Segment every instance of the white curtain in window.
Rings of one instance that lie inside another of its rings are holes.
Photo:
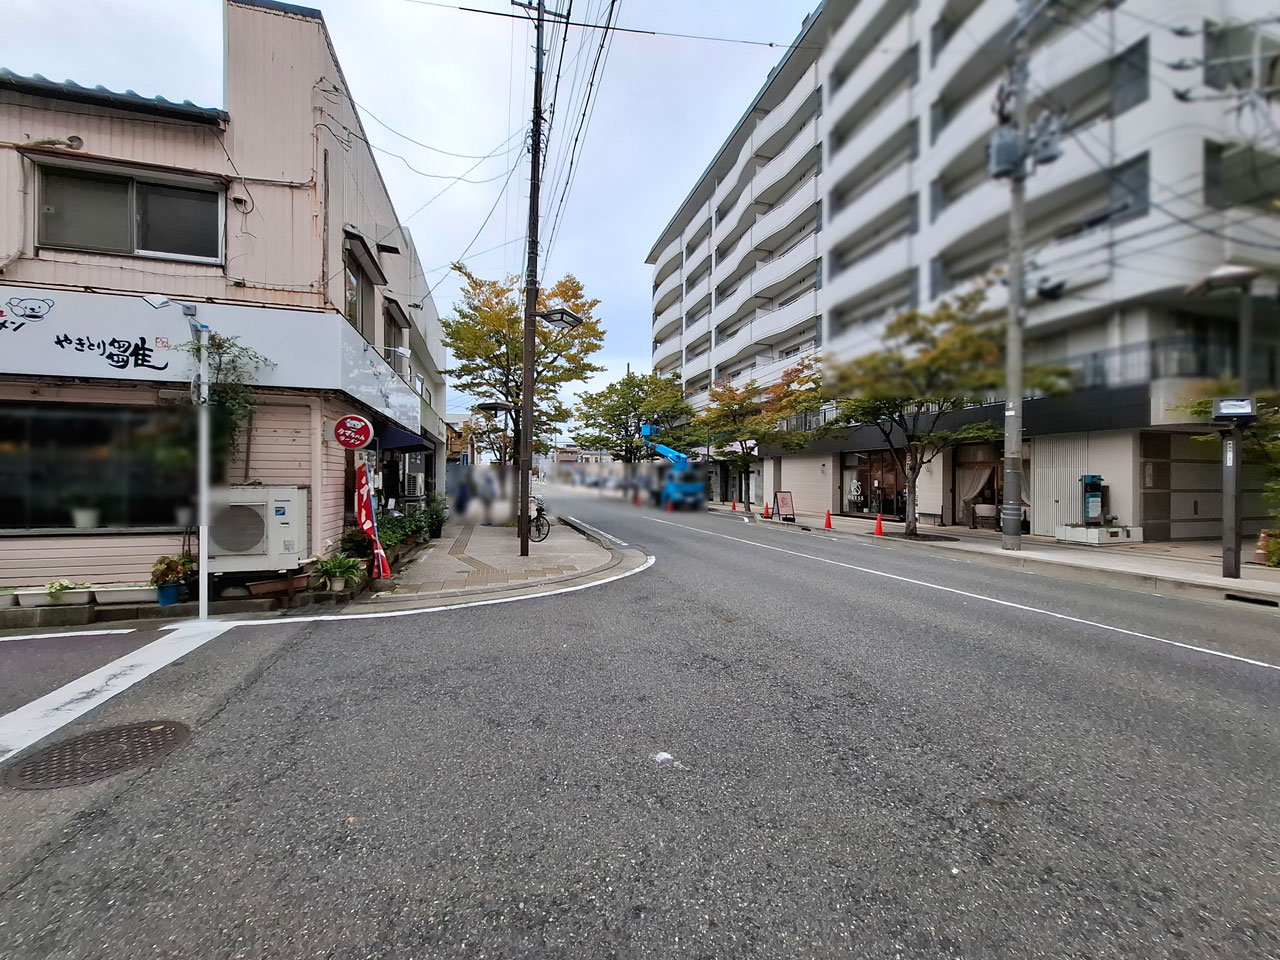
[[[957,464],[956,469],[956,490],[961,506],[961,522],[970,522],[972,510],[972,502],[986,485],[994,468],[992,464]]]

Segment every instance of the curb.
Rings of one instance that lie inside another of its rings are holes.
[[[817,527],[804,528],[799,522],[795,524],[757,517],[760,523],[795,532],[810,532],[841,539],[868,538],[885,547],[920,551],[949,559],[1022,570],[1031,574],[1049,576],[1068,581],[1094,584],[1144,593],[1180,597],[1201,601],[1253,606],[1261,612],[1273,612],[1280,616],[1280,595],[1251,586],[1249,581],[1241,580],[1238,586],[1229,587],[1161,574],[1146,574],[1090,566],[1079,562],[1053,561],[1013,554],[993,553],[959,550],[928,541],[914,542],[895,537],[875,537],[873,533],[864,531],[855,532]],[[718,507],[708,507],[708,511],[728,516],[733,513]]]

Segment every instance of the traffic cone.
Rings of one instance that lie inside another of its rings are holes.
[[[882,521],[882,517],[878,513],[874,535],[878,537],[884,536]]]
[[[764,506],[763,516],[766,520],[770,518],[770,507],[767,500]]]
[[[732,500],[731,510],[735,513],[737,508],[736,505],[736,498]]]
[[[833,529],[831,514],[830,510],[827,509],[825,518],[824,529],[830,530]]]
[[[665,508],[666,512],[670,513],[674,512],[674,507],[672,499],[667,499]]]

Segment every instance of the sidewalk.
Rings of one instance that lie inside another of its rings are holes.
[[[1019,568],[1063,578],[1155,593],[1178,592],[1207,599],[1226,599],[1228,594],[1258,600],[1269,606],[1280,603],[1280,569],[1247,562],[1242,563],[1240,580],[1221,577],[1221,550],[1217,544],[1205,541],[1138,544],[1109,547],[1085,547],[1058,543],[1054,538],[1024,535],[1022,551],[1002,551],[998,530],[974,530],[961,526],[936,527],[927,522],[918,527],[921,534],[949,539],[910,541],[901,539],[902,523],[884,523],[886,535],[880,542],[884,545],[954,556],[995,565]],[[832,516],[832,534],[873,535],[875,520]],[[822,532],[826,515],[800,512],[794,524],[765,519],[755,511],[757,521],[787,528],[805,527]],[[714,512],[731,512],[730,506],[713,501],[707,508]],[[1252,543],[1244,543],[1243,559],[1252,560]]]
[[[431,542],[426,550],[394,575],[394,588],[360,598],[356,605],[362,605],[499,592],[569,579],[599,571],[618,563],[616,554],[594,543],[570,527],[553,522],[547,540],[530,543],[529,557],[519,556],[519,538],[514,524],[507,527],[505,514],[495,506],[492,525],[485,525],[479,506],[473,506],[464,518],[451,517],[444,528],[442,537]]]

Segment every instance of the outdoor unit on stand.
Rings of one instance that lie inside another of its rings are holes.
[[[216,573],[293,570],[299,566],[306,543],[307,517],[307,492],[291,486],[243,486],[215,491],[210,520],[210,571]]]

